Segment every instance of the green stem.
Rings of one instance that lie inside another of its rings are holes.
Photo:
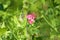
[[[46,19],[44,15],[43,16],[44,20],[49,24],[51,28],[55,30],[57,33],[57,31],[54,27],[53,25],[52,27],[52,23],[51,25],[47,19]]]
[[[24,34],[26,38],[26,40],[30,40],[30,35],[28,34],[26,24],[27,26],[27,21],[26,17],[28,12],[28,5],[26,5],[26,2],[28,2],[28,0],[24,0],[23,3],[23,12],[25,16],[24,17],[24,25],[25,29],[24,30]]]

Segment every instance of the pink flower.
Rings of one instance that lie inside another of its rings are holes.
[[[35,20],[36,16],[34,13],[29,14],[27,16],[28,22],[29,24],[33,24]]]
[[[28,20],[29,25],[30,24],[32,24],[36,21],[32,19],[30,20]]]
[[[36,16],[33,12],[32,14],[28,14],[27,17],[27,19],[35,19],[36,17]]]

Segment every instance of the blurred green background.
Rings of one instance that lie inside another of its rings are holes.
[[[60,0],[0,0],[0,40],[60,40]],[[34,23],[33,24],[29,24],[26,17],[28,15],[26,14],[33,13],[34,12],[35,13],[37,17],[36,18]]]

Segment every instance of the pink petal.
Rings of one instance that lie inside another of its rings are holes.
[[[32,15],[27,15],[27,19],[32,19]]]
[[[28,14],[27,17],[28,21],[30,19],[35,19],[36,17],[36,15],[32,13],[33,14]]]
[[[34,20],[32,19],[27,21],[30,23],[28,24],[33,24],[34,22]]]

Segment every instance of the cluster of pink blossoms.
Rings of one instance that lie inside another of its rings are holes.
[[[28,22],[29,24],[33,24],[35,21],[36,16],[35,13],[31,13],[27,15]]]

